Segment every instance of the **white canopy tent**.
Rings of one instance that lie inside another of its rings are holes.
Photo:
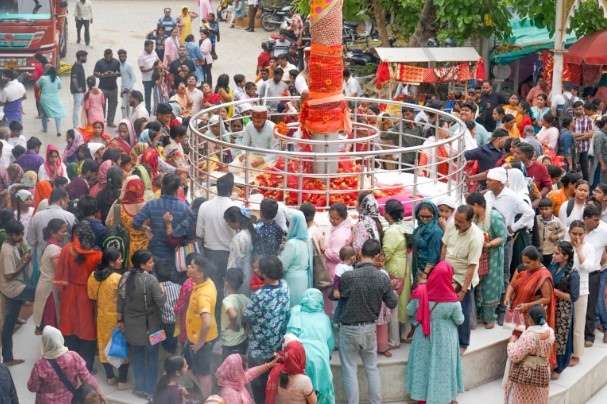
[[[391,63],[418,63],[425,62],[429,63],[434,62],[477,62],[481,57],[478,53],[475,48],[469,47],[454,47],[450,48],[375,48],[380,60]]]

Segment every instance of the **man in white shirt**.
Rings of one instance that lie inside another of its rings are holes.
[[[510,267],[512,259],[512,235],[520,230],[525,231],[532,225],[535,218],[535,213],[532,207],[528,204],[522,198],[507,187],[507,171],[503,168],[499,167],[488,170],[487,175],[487,186],[488,192],[484,195],[487,202],[493,206],[504,218],[508,231],[509,235],[504,247],[504,284],[506,288],[510,280]],[[505,310],[504,306],[500,303],[498,307],[498,324],[503,325],[503,317]],[[515,222],[515,217],[520,214],[522,216]]]
[[[193,115],[199,112],[202,108],[203,102],[203,95],[202,91],[196,88],[197,77],[193,74],[192,74],[187,77],[186,82],[187,85],[186,90],[193,102],[191,113]]]
[[[154,68],[154,63],[159,60],[157,53],[154,50],[154,41],[150,40],[146,40],[144,43],[144,49],[138,58],[138,65],[142,75],[142,80],[144,89],[145,105],[147,111],[151,111],[151,96],[154,83],[152,80],[152,76]]]
[[[84,26],[84,38],[86,46],[89,46],[90,40],[89,25],[93,23],[93,19],[92,4],[91,0],[79,0],[76,4],[74,15],[76,21],[77,37],[77,43],[79,44],[81,41],[81,30]]]
[[[129,100],[129,104],[131,108],[131,112],[129,116],[129,119],[133,124],[137,119],[144,118],[149,121],[150,118],[149,113],[144,104],[143,101],[144,100],[143,95],[139,90],[133,90],[130,94]]]
[[[552,98],[551,108],[553,112],[553,115],[558,116],[563,109],[566,102],[566,100],[572,104],[579,99],[572,92],[574,85],[573,83],[568,81],[564,83],[563,88],[563,93],[555,95]]]
[[[344,93],[346,97],[362,97],[363,93],[362,89],[358,81],[353,76],[352,78],[349,69],[344,69],[343,74],[344,81],[343,86]]]
[[[4,127],[0,127],[0,163],[4,168],[8,168],[8,167],[13,161],[13,156],[12,154],[13,146],[9,144],[8,140],[9,138],[9,132],[8,128]]]
[[[211,278],[216,285],[222,285],[227,267],[229,255],[229,250],[232,239],[236,234],[234,230],[230,228],[224,219],[224,213],[230,206],[242,206],[239,202],[233,201],[230,197],[232,193],[234,185],[234,177],[232,173],[228,173],[217,179],[217,196],[202,204],[199,208],[196,227],[196,237],[202,241],[205,257],[209,258],[215,265],[216,272]],[[221,302],[222,296],[221,292],[224,288],[218,288],[217,302]],[[221,304],[217,304],[216,308],[221,308]]]
[[[268,113],[268,109],[263,106],[255,106],[252,110],[251,121],[245,127],[241,145],[249,147],[254,147],[261,150],[279,150],[279,142],[274,136],[274,128],[275,124],[271,121],[267,119]],[[251,154],[252,157],[251,166],[256,168],[276,157],[276,154],[259,154],[255,155]],[[244,162],[245,154],[243,153],[238,156],[240,160]]]
[[[277,56],[279,56],[287,53],[292,42],[288,39],[287,38],[287,32],[289,31],[284,30],[280,30],[279,37],[276,41],[275,39],[275,45],[273,51],[273,56],[279,57]]]
[[[0,106],[3,106],[4,118],[4,122],[9,123],[15,120],[22,123],[22,101],[27,98],[25,87],[17,80],[15,72],[10,69],[2,71],[2,79],[3,87],[0,93]]]
[[[259,84],[258,93],[261,98],[265,98],[282,97],[286,93],[288,96],[288,88],[287,84],[282,81],[284,74],[283,68],[277,67],[274,71],[273,78],[264,82],[260,86]],[[279,102],[277,99],[272,101],[266,101],[267,108],[272,112],[276,111],[277,106]]]
[[[128,118],[130,114],[130,106],[129,102],[130,94],[134,87],[136,80],[135,73],[132,66],[127,60],[127,53],[124,49],[120,49],[117,53],[119,58],[120,65],[121,88],[121,93],[120,91],[122,102],[121,108],[122,114],[122,119]]]

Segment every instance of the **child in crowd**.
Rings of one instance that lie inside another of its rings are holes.
[[[174,305],[173,310],[177,317],[178,323],[176,321],[176,326],[180,331],[175,333],[179,335],[179,341],[182,345],[187,341],[186,332],[186,314],[188,307],[191,293],[194,287],[194,282],[192,279],[188,278],[182,285],[180,290],[178,299]],[[191,253],[186,256],[186,266],[189,266],[195,257],[199,255],[198,253]]]
[[[356,251],[353,247],[348,245],[341,248],[339,252],[341,263],[337,264],[335,268],[335,275],[333,283],[334,290],[333,295],[335,299],[339,299],[333,318],[334,322],[337,324],[339,320],[341,309],[342,302],[340,298],[340,294],[339,289],[340,279],[346,271],[347,272],[353,270],[353,264],[356,263],[357,257]]]
[[[454,198],[448,195],[443,195],[437,199],[436,204],[439,216],[439,223],[444,233],[448,225],[453,222],[454,218],[455,211],[457,207]]]
[[[244,277],[243,271],[238,268],[229,268],[225,273],[224,287],[228,293],[222,301],[221,320],[222,356],[222,362],[230,355],[235,353],[245,356],[247,349],[247,332],[242,316],[245,308],[249,301],[246,295],[237,293],[243,283]]]
[[[253,273],[250,285],[250,289],[251,293],[252,293],[260,289],[264,284],[264,282],[260,275],[259,268],[259,260],[261,257],[261,255],[254,255],[251,260],[251,265]]]
[[[255,254],[269,256],[274,256],[278,255],[285,233],[277,223],[275,220],[279,207],[277,201],[271,198],[264,198],[260,204],[260,210],[261,222],[257,227],[257,242],[254,247],[253,252]]]
[[[389,339],[389,326],[391,318],[391,310],[382,301],[380,312],[376,321],[376,329],[377,347],[378,353],[382,354],[388,358],[392,357],[392,353],[390,352]],[[389,278],[389,274],[384,268],[386,260],[385,254],[382,250],[379,255],[376,256],[375,261],[375,265],[379,271]]]
[[[164,373],[160,378],[156,387],[153,398],[153,402],[158,403],[180,403],[185,402],[186,390],[178,385],[178,379],[187,372],[188,368],[186,360],[180,356],[172,356],[164,360]]]
[[[534,243],[539,250],[543,253],[543,257],[542,261],[544,266],[548,267],[552,260],[552,253],[556,244],[565,234],[565,229],[559,219],[553,215],[553,210],[552,201],[547,198],[542,198],[539,203],[539,209],[540,215],[536,215],[536,224],[534,230]]]
[[[165,300],[164,305],[161,311],[161,326],[166,334],[166,339],[162,342],[162,346],[169,354],[175,354],[177,349],[177,337],[175,336],[176,316],[174,309],[180,294],[181,287],[179,284],[175,283],[170,280],[171,274],[171,268],[168,266],[166,261],[161,261],[156,263],[155,268],[160,287],[165,296]]]

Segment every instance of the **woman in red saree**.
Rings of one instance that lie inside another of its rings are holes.
[[[133,125],[129,119],[123,119],[118,126],[118,135],[111,140],[108,145],[108,149],[115,149],[119,150],[123,153],[130,155],[131,149],[135,144],[136,142],[135,134]]]
[[[95,316],[95,301],[88,298],[87,283],[90,275],[101,261],[102,253],[95,245],[95,235],[89,222],[83,221],[74,230],[73,242],[67,244],[61,251],[56,270],[54,284],[59,294],[59,309],[60,315],[59,328],[65,339],[66,344],[69,349],[77,352],[86,362],[89,371],[93,370],[93,363],[95,358],[97,338]]]
[[[286,404],[293,401],[300,402],[306,401],[313,402],[317,401],[316,394],[309,377],[305,375],[306,359],[305,349],[299,340],[291,340],[284,345],[283,351],[279,353],[280,359],[280,363],[274,367],[270,373],[266,387],[266,404]]]
[[[526,269],[520,271],[516,270],[510,283],[507,288],[504,300],[504,305],[511,307],[526,315],[531,307],[537,305],[541,305],[546,308],[547,316],[546,321],[549,327],[554,329],[555,325],[555,315],[556,301],[552,276],[549,270],[543,266],[541,253],[533,246],[528,246],[522,252],[522,262]],[[556,368],[556,349],[553,348],[550,359],[551,368]]]

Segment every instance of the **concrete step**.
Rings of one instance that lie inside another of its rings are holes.
[[[498,327],[488,331],[480,324],[478,329],[472,331],[471,343],[467,351],[463,356],[462,361],[464,384],[468,390],[483,385],[502,376],[506,360],[506,345],[511,332]],[[382,396],[383,402],[405,402],[409,399],[405,386],[405,375],[408,359],[410,344],[402,344],[398,350],[392,351],[393,355],[390,359],[383,356],[378,356],[378,366],[380,373],[382,388]],[[331,360],[331,364],[337,402],[345,402],[338,351],[333,353]],[[361,402],[366,401],[367,391],[367,383],[362,363],[359,359],[358,376]]]
[[[580,404],[585,403],[602,404],[607,402],[607,355],[607,345],[602,342],[602,333],[597,331],[595,345],[590,348],[586,348],[579,365],[573,368],[568,368],[564,371],[559,379],[550,383],[550,404]],[[496,402],[502,399],[504,392],[500,379],[469,390],[458,396],[458,402],[465,404],[484,404],[488,402]]]

